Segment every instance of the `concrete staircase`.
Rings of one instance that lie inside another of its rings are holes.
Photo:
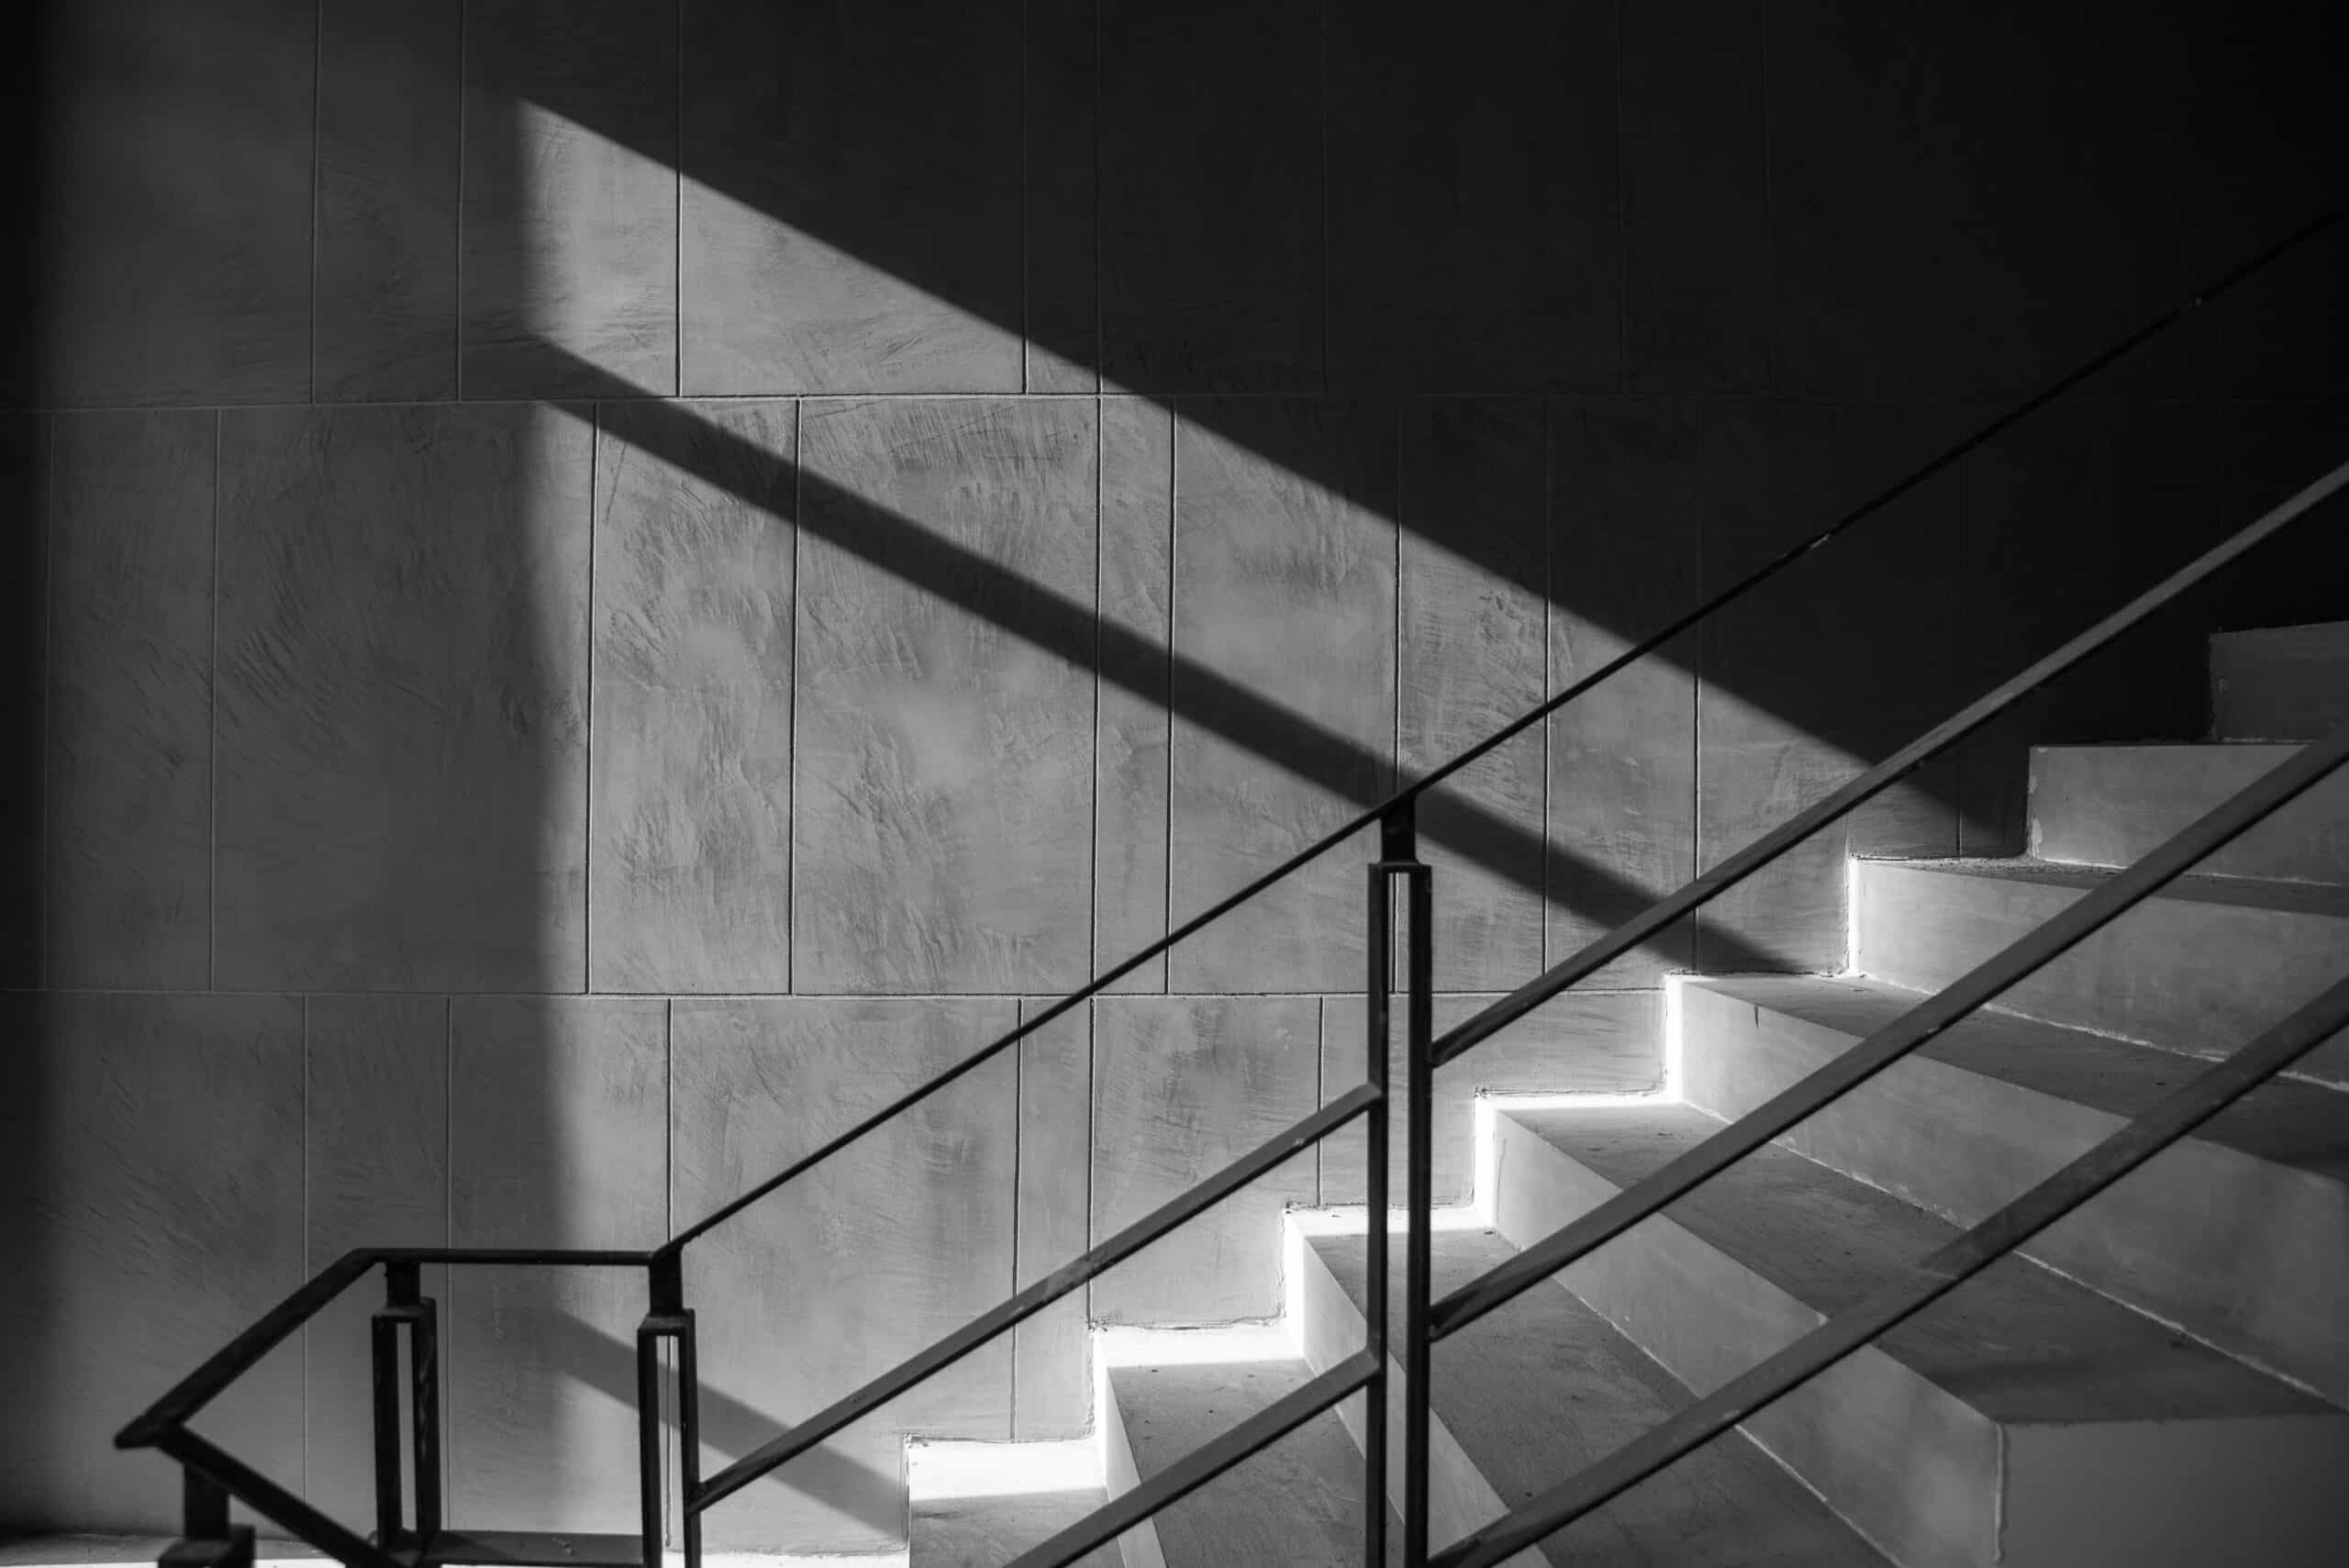
[[[2332,1564],[2349,1525],[2349,1039],[2336,1040],[1964,1288],[1758,1417],[1520,1559],[1559,1563],[2016,1565]],[[1700,1191],[1438,1349],[1433,1382],[1431,1537],[1441,1544],[1523,1502],[1857,1300],[1898,1263],[1928,1253],[2103,1137],[2349,969],[2349,780],[2335,779],[2089,943]],[[2037,748],[2032,756],[2031,858],[2006,862],[1854,862],[1851,972],[1839,976],[1687,977],[1675,981],[1676,1081],[1662,1095],[1570,1106],[1494,1100],[1480,1118],[1475,1205],[1441,1217],[1433,1250],[1439,1295],[1633,1184],[1972,967],[2325,729],[2349,720],[2349,624],[2222,635],[2210,647],[2216,735],[2204,743]],[[1360,1209],[1287,1215],[1285,1320],[1153,1364],[1146,1348],[1100,1370],[1101,1487],[1055,1499],[975,1499],[914,1532],[912,1562],[932,1568],[1001,1562],[1351,1352],[1361,1341],[1365,1243]],[[1360,1399],[1307,1426],[1103,1551],[1131,1568],[1361,1562]],[[1400,1493],[1400,1366],[1394,1385],[1391,1497]]]

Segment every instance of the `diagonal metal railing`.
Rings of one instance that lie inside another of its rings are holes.
[[[1559,1529],[1951,1288],[1987,1259],[1957,1247],[1921,1266],[1897,1301],[1887,1292],[1577,1479],[1431,1560],[1427,1551],[1428,1362],[1432,1345],[1769,1140],[2182,873],[2340,763],[2347,740],[2311,748],[2045,929],[1627,1195],[1436,1304],[1429,1302],[1430,1091],[1435,1067],[1453,1060],[1765,865],[2349,486],[2349,464],[2335,470],[1802,814],[1442,1037],[1432,1038],[1431,876],[1416,851],[1417,803],[1430,791],[1839,538],[2274,262],[2339,224],[2349,206],[2337,205],[1449,761],[655,1248],[643,1251],[365,1249],[340,1257],[117,1434],[119,1448],[152,1447],[179,1462],[185,1483],[184,1536],[166,1563],[251,1568],[253,1533],[230,1524],[231,1496],[310,1544],[363,1568],[491,1562],[654,1566],[663,1561],[669,1485],[664,1474],[661,1395],[663,1351],[674,1357],[677,1523],[688,1568],[699,1568],[702,1514],[1359,1118],[1367,1124],[1369,1213],[1387,1208],[1392,883],[1406,884],[1407,1232],[1403,1559],[1412,1568],[1499,1562],[1512,1551]],[[1368,869],[1365,1083],[909,1359],[703,1480],[695,1313],[685,1304],[684,1250],[815,1167],[1375,824],[1381,858]],[[647,1273],[648,1311],[638,1331],[640,1531],[625,1536],[467,1532],[446,1527],[441,1499],[436,1305],[420,1289],[424,1264],[640,1268]],[[376,1516],[372,1538],[340,1524],[191,1429],[189,1422],[239,1377],[354,1284],[380,1266],[387,1299],[373,1319]],[[1148,1518],[1314,1416],[1365,1391],[1365,1562],[1384,1565],[1386,1507],[1386,1225],[1370,1224],[1364,1349],[1017,1561],[1016,1568],[1058,1568]],[[1968,1238],[2003,1251],[2246,1089],[2239,1072],[2165,1120],[2144,1118],[2160,1141],[2093,1165],[2043,1199],[2039,1191]],[[2308,1047],[2284,1052],[2339,1005],[2341,987],[2243,1054],[2270,1076]]]

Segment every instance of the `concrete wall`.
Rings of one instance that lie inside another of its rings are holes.
[[[854,0],[83,0],[25,49],[10,260],[17,388],[1,422],[6,1093],[0,1519],[39,1527],[161,1528],[173,1507],[168,1468],[105,1448],[112,1427],[341,1249],[362,1241],[647,1245],[1155,936],[1391,784],[1516,713],[2338,195],[2330,7],[1898,7],[1815,0],[1486,4],[1443,13],[1294,0],[978,0],[954,6]],[[1497,990],[1559,959],[2349,449],[2338,240],[1902,504],[1896,517],[1479,768],[1428,820],[1446,990]],[[1364,844],[1180,950],[693,1256],[717,1463],[1138,1215],[1348,1081]],[[2208,623],[2341,613],[2333,562],[2310,550],[2228,588],[1493,1051],[1479,1081],[1615,1090],[1655,1081],[1655,976],[1665,968],[1832,967],[1842,954],[1842,855],[2009,848],[2026,739],[2193,730],[2192,635]],[[448,1318],[451,1495],[463,1525],[629,1529],[631,1280],[503,1272],[435,1282]],[[901,1432],[1055,1436],[1083,1421],[1080,1318],[1063,1311],[711,1517],[713,1544],[870,1547],[902,1531]],[[349,1519],[365,1518],[363,1302],[345,1302],[206,1419],[240,1455]],[[1275,1306],[1270,1215],[1285,1201],[1357,1191],[1359,1149],[1282,1173],[1096,1291],[1095,1316],[1126,1322],[1262,1315]]]

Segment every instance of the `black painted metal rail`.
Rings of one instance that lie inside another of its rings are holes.
[[[1385,1568],[1388,1368],[1387,1228],[1393,882],[1405,883],[1406,1240],[1402,1562],[1457,1568],[1504,1561],[1744,1418],[1909,1315],[2289,1063],[2349,1015],[2349,985],[2340,986],[1891,1286],[1582,1475],[1431,1558],[1428,1540],[1428,1379],[1432,1345],[1687,1191],[2077,942],[2333,769],[2349,754],[2349,732],[2310,749],[1998,958],[1665,1170],[1440,1302],[1430,1303],[1431,1126],[1432,1073],[1731,887],[2349,485],[2349,464],[2333,471],[2183,570],[1720,865],[1439,1039],[1432,1037],[1431,875],[1416,853],[1417,802],[1487,754],[1878,514],[1892,503],[2349,216],[2349,204],[2332,207],[1809,537],[923,1084],[896,1099],[652,1250],[375,1249],[347,1253],[295,1292],[129,1423],[116,1437],[118,1448],[152,1447],[179,1462],[185,1481],[184,1537],[164,1556],[176,1568],[252,1568],[253,1530],[230,1525],[232,1496],[292,1534],[360,1568],[426,1568],[441,1562],[660,1564],[667,1538],[662,1400],[673,1387],[678,1463],[677,1524],[687,1568],[700,1568],[702,1514],[1359,1118],[1369,1132],[1367,1332],[1364,1350],[1020,1558],[1015,1568],[1059,1568],[1146,1519],[1353,1393],[1365,1393],[1364,1531],[1367,1563]],[[790,1182],[1376,823],[1381,858],[1371,866],[1365,911],[1366,1081],[1082,1256],[705,1480],[700,1479],[699,1388],[695,1318],[683,1291],[683,1250]],[[420,1284],[424,1266],[641,1267],[649,1303],[638,1333],[640,1530],[637,1537],[529,1535],[451,1529],[441,1516],[437,1307]],[[374,1315],[375,1519],[373,1538],[335,1521],[188,1428],[207,1403],[362,1277],[380,1267],[386,1275],[384,1306]],[[403,1457],[416,1496],[402,1496]]]

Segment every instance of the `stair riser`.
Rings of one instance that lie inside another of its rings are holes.
[[[2096,866],[2121,866],[2132,863],[2289,757],[2296,747],[2243,745],[2186,747],[2060,747],[2033,749],[2031,768],[2031,853],[2045,861]],[[2335,775],[2205,861],[2201,870],[2215,874],[2349,884],[2349,773]]]
[[[2176,1146],[2023,1248],[2024,1254],[2349,1406],[2349,1188],[2293,1168],[2259,1161],[2220,1144],[2190,1140]],[[1913,1055],[1800,1125],[1781,1141],[1797,1151],[1965,1225],[1975,1224],[2124,1124],[2118,1116]],[[1692,985],[1682,994],[1684,1077],[1688,1102],[1727,1118],[1740,1117],[1851,1049],[1855,1037]]]
[[[2177,898],[2149,900],[2002,995],[1995,1005],[2021,1015],[2212,1058],[2231,1053],[2339,979],[2349,947],[2349,919]],[[2084,895],[2079,889],[2043,883],[1936,872],[1895,862],[1854,862],[1855,965],[1860,973],[1915,990],[1938,991]],[[2349,1087],[2349,1036],[2341,1036],[2302,1059],[2299,1075]]]
[[[1503,1517],[1508,1508],[1441,1418],[1430,1418],[1430,1540],[1439,1546]],[[1300,1314],[1304,1358],[1316,1373],[1324,1372],[1363,1347],[1365,1319],[1313,1248],[1301,1248],[1304,1262],[1293,1307]],[[1399,1512],[1404,1503],[1406,1388],[1400,1359],[1390,1353],[1387,1374],[1387,1496]],[[1365,1395],[1357,1395],[1340,1405],[1340,1415],[1358,1449],[1364,1443]],[[1536,1548],[1508,1560],[1509,1568],[1549,1568],[1551,1560]],[[1391,1304],[1396,1321],[1400,1319],[1402,1303],[1398,1297]]]
[[[2349,720],[2349,622],[2221,635],[2211,639],[2210,656],[2214,733],[2221,740],[2313,740]]]
[[[1962,1568],[1995,1560],[1998,1547],[1999,1433],[1993,1424],[1871,1347],[1858,1352],[1741,1428],[1886,1553],[1908,1568]],[[1698,1394],[1706,1394],[1820,1324],[1820,1314],[1664,1218],[1648,1221],[1563,1273],[1561,1282]],[[1530,1245],[1620,1190],[1503,1116],[1497,1119],[1499,1176],[1497,1220],[1501,1233],[1519,1245]]]

